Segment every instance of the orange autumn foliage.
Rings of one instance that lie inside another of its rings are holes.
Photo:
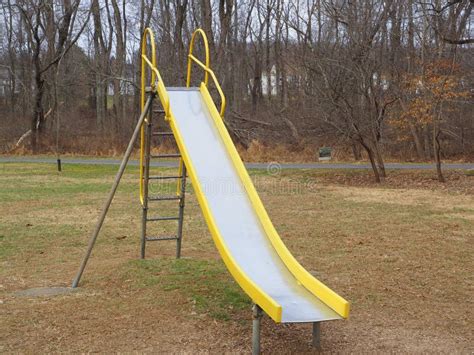
[[[418,74],[406,74],[403,79],[402,85],[404,96],[401,112],[390,120],[392,125],[404,132],[410,123],[419,127],[423,127],[431,124],[439,117],[438,113],[442,103],[447,103],[447,105],[443,105],[443,112],[445,117],[447,112],[454,112],[456,109],[456,105],[451,104],[456,100],[469,97],[469,91],[463,88],[463,79],[458,66],[447,60],[438,60],[424,65],[422,72]],[[401,140],[407,139],[408,135],[400,135]]]

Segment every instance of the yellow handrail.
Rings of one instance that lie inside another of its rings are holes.
[[[145,103],[145,89],[146,75],[145,68],[146,70],[145,63],[152,68],[156,68],[156,52],[154,36],[153,32],[150,28],[146,28],[144,31],[141,46],[141,58],[142,56],[141,65],[141,110],[143,110]],[[147,40],[150,36],[151,53],[152,59],[151,64],[148,58],[146,53],[147,47]],[[156,74],[152,69],[150,85],[153,89],[156,78]],[[147,63],[145,62],[145,58],[147,59]]]
[[[189,52],[188,56],[187,79],[187,87],[190,87],[192,62],[194,62],[200,66],[204,70],[205,74],[204,79],[204,84],[208,87],[208,78],[210,74],[217,89],[221,99],[221,103],[220,116],[224,118],[224,114],[226,106],[226,100],[224,94],[218,81],[214,73],[210,68],[210,59],[208,42],[207,37],[204,31],[200,29],[195,30],[193,34],[191,39]],[[205,64],[194,56],[193,53],[195,38],[197,34],[200,34],[204,44],[205,50]]]
[[[150,86],[151,93],[157,93],[163,106],[165,114],[165,120],[170,120],[170,102],[168,94],[160,73],[156,66],[156,50],[154,36],[153,32],[149,27],[144,30],[141,46],[141,111],[144,110],[146,97],[146,71],[147,67],[151,71]],[[207,87],[210,75],[220,96],[221,103],[220,115],[223,119],[226,106],[226,99],[219,83],[214,73],[210,68],[210,58],[208,42],[205,32],[201,29],[197,29],[192,35],[188,57],[187,80],[187,87],[190,87],[192,63],[194,62],[204,70],[204,83]],[[140,157],[140,202],[144,205],[144,170],[145,148],[145,136],[144,125],[141,130]],[[205,64],[194,56],[193,52],[195,40],[197,34],[201,34],[205,49]],[[151,60],[147,55],[148,42],[150,43],[151,49]],[[148,116],[144,121],[148,122]],[[179,194],[179,183],[177,193]]]
[[[190,46],[189,51],[188,57],[187,78],[187,87],[191,86],[190,85],[191,75],[191,58],[193,58],[193,60],[198,61],[195,57],[192,56],[194,47],[194,43],[196,35],[199,34],[201,35],[205,48],[205,53],[206,63],[204,67],[208,69],[209,69],[210,65],[210,61],[209,48],[206,34],[205,33],[202,29],[198,28],[194,32],[191,38]],[[207,87],[208,81],[208,73],[209,72],[205,71],[205,75],[204,82]]]

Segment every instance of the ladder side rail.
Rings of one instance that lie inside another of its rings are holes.
[[[148,119],[146,120],[145,135],[144,150],[145,150],[143,173],[143,190],[142,213],[142,222],[141,239],[140,258],[145,259],[146,245],[147,222],[148,214],[148,204],[149,186],[150,164],[150,155],[152,131],[152,109],[150,112]]]
[[[185,198],[186,176],[186,167],[183,160],[180,158],[180,166],[181,178],[178,185],[180,198],[179,203],[179,217],[177,235],[177,244],[176,257],[178,260],[181,256],[182,236],[184,217]]]

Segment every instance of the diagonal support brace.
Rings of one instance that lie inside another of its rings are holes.
[[[103,207],[95,228],[93,233],[89,241],[87,251],[82,261],[77,274],[72,284],[72,288],[76,288],[78,285],[83,273],[89,259],[98,236],[117,189],[126,167],[136,141],[141,129],[141,127],[151,108],[154,94],[151,94],[148,98],[145,105],[129,143],[116,176],[114,182],[107,199]]]

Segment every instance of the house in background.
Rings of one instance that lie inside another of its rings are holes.
[[[0,67],[0,96],[2,99],[7,96],[7,92],[9,91],[10,83],[9,74],[8,69]]]
[[[274,64],[271,68],[269,75],[266,71],[263,71],[261,76],[262,94],[265,96],[276,96],[277,94],[277,89],[276,87],[277,85],[276,68]],[[270,93],[270,88],[268,86],[268,78],[270,76],[271,91]]]
[[[124,69],[124,75],[120,79],[120,95],[127,96],[131,96],[135,95],[137,89],[134,83],[135,83],[136,79],[135,72],[133,64],[127,63]],[[112,96],[115,94],[114,89],[114,84],[112,80],[110,80],[107,86],[107,95]]]
[[[9,70],[6,68],[0,67],[0,105],[3,106],[7,104],[8,96],[9,98],[10,84],[10,79]]]
[[[0,66],[0,105],[6,105],[11,98],[12,83],[11,80],[11,74],[9,69],[5,67]],[[15,96],[19,96],[17,95],[20,94],[20,88],[18,84],[15,87]]]

